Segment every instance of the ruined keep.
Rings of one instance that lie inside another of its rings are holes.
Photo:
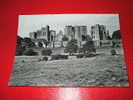
[[[51,28],[47,25],[46,27],[42,27],[41,29],[36,31],[37,32],[30,32],[29,34],[30,38],[34,41],[37,46],[38,42],[42,42],[43,46],[45,46],[43,42],[43,40],[45,40],[51,43],[51,42],[55,41],[56,33],[56,31],[52,30],[49,29]]]
[[[78,46],[81,46],[82,41],[84,41],[84,39],[87,35],[87,26],[74,26],[68,25],[67,27],[66,25],[64,31],[66,36],[67,36],[69,40],[74,39],[76,39],[78,43]]]
[[[69,39],[67,40],[69,41],[73,39],[76,39],[79,47],[83,47],[82,46],[85,42],[87,40],[88,36],[93,40],[96,47],[106,46],[104,45],[106,44],[107,46],[110,45],[110,42],[108,38],[109,36],[109,31],[107,30],[105,25],[101,25],[97,24],[92,26],[91,25],[90,34],[88,34],[87,26],[83,25],[75,25],[77,26],[68,25],[64,27],[64,33],[61,29],[57,34],[55,30],[50,30],[50,27],[48,25],[44,27],[41,28],[41,29],[34,32],[29,33],[30,37],[37,46],[38,42],[42,42],[43,46],[44,47],[45,47],[45,43],[44,45],[43,40],[45,40],[49,42],[49,47],[60,47],[64,42],[66,46],[67,42],[67,41],[62,41],[63,36],[65,36]]]
[[[47,39],[45,40],[50,41],[51,38],[50,37],[51,33],[50,35],[50,30],[48,25],[45,27],[40,28],[42,29],[35,31],[37,32],[33,32],[29,33],[31,39]]]
[[[110,42],[108,38],[109,36],[109,32],[110,31],[106,30],[106,26],[97,24],[93,26],[91,26],[91,34],[92,40],[93,40],[96,47],[99,47],[105,44],[110,44]]]

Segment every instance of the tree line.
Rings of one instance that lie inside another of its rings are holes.
[[[96,52],[96,51],[93,41],[90,37],[91,36],[88,36],[84,37],[85,42],[86,40],[85,44],[83,44],[79,49],[78,45],[78,41],[74,39],[73,39],[69,41],[68,40],[68,39],[65,35],[62,39],[62,41],[68,41],[64,51],[65,52],[69,53],[71,55],[74,53],[78,52],[82,52],[82,53],[86,54],[90,52]],[[32,40],[32,39],[27,37],[23,38],[19,36],[17,36],[16,51],[16,55],[24,55],[22,54],[27,53],[27,49],[31,48],[36,47],[36,45]],[[112,38],[110,39],[114,40],[121,39],[120,32],[120,30],[116,30],[118,31],[114,31],[112,35]],[[43,44],[45,44],[46,49],[47,47],[50,42],[44,39],[40,40],[38,43],[38,47],[43,47]],[[33,50],[30,50],[29,53],[33,53],[35,54]],[[113,46],[114,45],[117,43],[113,42]]]

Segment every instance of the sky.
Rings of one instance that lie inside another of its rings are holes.
[[[115,31],[120,29],[119,20],[119,15],[117,14],[48,14],[46,15],[19,15],[19,20],[18,35],[22,37],[29,37],[29,33],[32,32],[36,31],[47,25],[49,25],[51,30],[55,30],[58,33],[61,29],[64,33],[64,27],[67,25],[74,25],[72,26],[79,25],[86,25],[87,27],[88,34],[90,34],[90,29],[92,25],[98,24],[105,25],[107,29],[107,31],[108,29],[111,35],[114,31]]]

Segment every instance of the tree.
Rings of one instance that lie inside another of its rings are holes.
[[[72,55],[72,53],[76,53],[78,48],[77,41],[78,40],[73,39],[71,40],[67,43],[66,49],[65,47],[65,51],[69,53],[69,55]]]
[[[47,48],[45,48],[41,51],[42,55],[46,56],[50,56],[52,54],[52,50]]]
[[[86,54],[92,52],[96,52],[96,50],[94,44],[92,40],[88,41],[85,41],[87,42],[83,45],[82,49],[85,55]]]
[[[16,50],[16,56],[20,56],[24,54],[23,53],[25,50],[25,48],[23,47],[17,47]]]
[[[16,46],[22,46],[23,38],[19,36],[17,36],[17,41]]]
[[[117,50],[113,49],[110,51],[111,55],[117,55],[116,51]]]
[[[22,45],[23,41],[23,38],[19,36],[17,36],[16,47],[16,56],[18,56],[22,55],[25,49],[26,48]]]
[[[68,41],[68,37],[64,35],[62,39],[62,41]]]
[[[112,35],[112,47],[114,47],[118,46],[119,48],[120,44],[119,41],[121,38],[120,30],[116,30],[118,31],[114,31]]]
[[[23,54],[27,56],[36,56],[37,55],[37,51],[36,53],[33,49],[28,49],[26,50],[25,50]]]
[[[23,40],[23,45],[26,47],[31,48],[29,47],[34,47],[35,45],[35,43],[30,39],[32,38],[25,37]]]
[[[85,41],[92,41],[92,37],[90,35],[86,35]]]
[[[26,48],[30,48],[35,46],[35,43],[31,40],[32,39],[27,37],[23,38],[19,36],[17,36],[16,50],[16,55],[18,56],[23,55],[23,54],[26,49]]]
[[[120,30],[116,30],[118,31],[114,31],[112,35],[112,39],[114,40],[115,39],[121,39],[121,37]]]

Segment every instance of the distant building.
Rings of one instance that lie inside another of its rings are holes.
[[[90,36],[88,35],[87,30],[87,26],[83,25],[78,25],[74,26],[70,25],[65,26],[64,30],[64,34],[62,30],[58,31],[60,32],[58,33],[57,34],[55,30],[50,30],[50,27],[47,25],[46,27],[42,27],[41,29],[34,32],[29,33],[30,38],[34,41],[37,46],[39,42],[42,42],[43,46],[45,47],[44,39],[45,40],[49,42],[49,47],[58,47],[62,46],[61,47],[66,45],[67,43],[69,41],[73,39],[76,39],[79,47],[83,47],[82,46],[85,42],[87,40],[93,40],[96,47],[99,47],[105,45],[103,44],[107,44],[108,46],[109,41],[108,41],[109,36],[109,32],[104,25],[101,25],[97,24],[93,26],[91,26],[91,32]],[[65,41],[62,40],[62,39],[65,35],[68,39],[68,41]]]
[[[51,42],[55,41],[56,35],[56,31],[52,30],[49,29],[51,28],[47,25],[46,27],[42,27],[41,29],[36,31],[37,32],[30,32],[29,34],[30,38],[34,41],[37,46],[38,44],[38,42],[42,42],[43,46],[45,47],[45,44],[43,42],[44,40],[48,41],[49,43],[50,41],[49,46],[52,46],[50,45],[54,43]]]
[[[44,39],[48,41],[51,41],[51,34],[49,26],[48,25],[45,27],[40,28],[42,29],[35,31],[37,32],[32,32],[29,34],[31,39],[37,39],[35,40],[40,39]]]
[[[74,39],[74,30],[73,26],[68,25],[70,26],[65,26],[65,27],[64,31],[66,36],[67,36],[69,40]]]
[[[109,38],[108,40],[109,35],[109,31],[105,29],[107,28],[103,25],[95,24],[97,25],[91,26],[91,35],[92,39],[97,47],[98,47],[104,44],[107,44],[109,41],[108,42]]]
[[[58,41],[62,41],[63,36],[64,36],[62,31],[60,29],[59,33],[56,34],[56,36],[55,40]]]
[[[79,46],[81,46],[81,42],[85,40],[84,39],[87,35],[87,26],[72,26],[68,25],[70,26],[65,26],[65,27],[64,31],[66,36],[67,36],[69,40],[74,39],[76,39],[78,43]]]
[[[50,41],[55,41],[56,37],[56,31],[52,30],[50,30],[50,36],[51,34],[50,39]]]

